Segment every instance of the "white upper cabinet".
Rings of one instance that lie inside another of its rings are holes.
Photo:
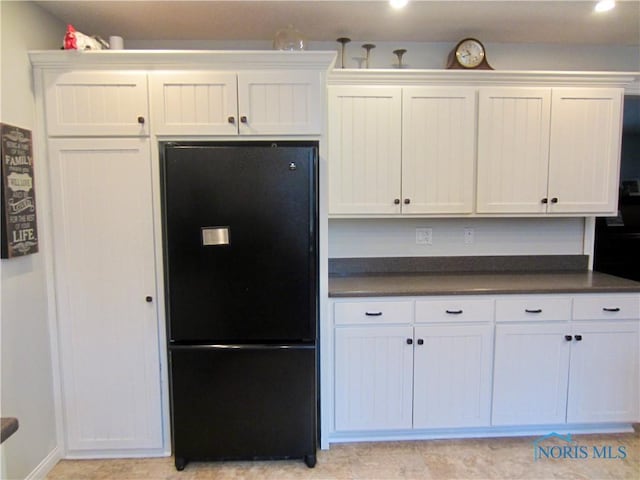
[[[577,72],[453,71],[381,71],[336,69],[329,75],[329,214],[335,216],[510,216],[607,216],[615,213],[617,206],[621,134],[621,113],[624,85],[632,81],[631,74]]]
[[[555,88],[552,95],[549,178],[549,212],[576,213],[607,213],[615,214],[617,208],[620,154],[622,89],[590,88]]]
[[[477,213],[507,213],[614,214],[617,206],[621,128],[622,89],[610,88],[539,88],[480,88],[478,156],[478,188]]]
[[[300,134],[318,134],[322,132],[324,123],[323,106],[324,98],[321,87],[321,74],[317,71],[270,71],[266,72],[239,72],[238,79],[239,132],[243,135]]]
[[[478,151],[478,176],[477,209],[478,213],[544,213],[547,206],[541,202],[547,195],[551,90],[543,88],[504,87],[502,88],[481,88],[479,94]]]
[[[155,134],[162,135],[279,135],[318,134],[322,131],[323,115],[320,71],[297,71],[232,72],[200,71],[157,72],[151,74],[151,92]]]
[[[465,88],[418,87],[410,88],[386,87],[342,87],[329,88],[329,198],[331,214],[353,214],[358,215],[471,213],[473,209],[475,137],[475,89]]]
[[[329,209],[331,214],[387,214],[400,213],[401,149],[401,89],[392,87],[330,87],[329,93]]]
[[[149,132],[147,93],[147,73],[104,71],[78,71],[74,72],[53,70],[44,72],[45,98],[45,111],[48,136],[147,136]]]
[[[420,87],[403,88],[402,176],[402,213],[430,213],[434,214],[451,213],[471,213],[473,209],[476,129],[475,114],[476,91],[472,88]]]
[[[238,133],[236,73],[196,72],[175,71],[177,72],[155,72],[150,74],[151,102],[154,130],[157,135],[233,135]]]

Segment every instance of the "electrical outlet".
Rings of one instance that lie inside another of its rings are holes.
[[[432,228],[427,228],[421,227],[416,229],[416,244],[425,245],[432,245]]]
[[[473,244],[474,242],[474,237],[475,235],[474,228],[469,227],[465,227],[464,230],[464,244],[469,245]]]

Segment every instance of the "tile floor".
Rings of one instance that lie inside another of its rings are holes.
[[[533,437],[521,437],[486,439],[441,440],[367,443],[334,444],[328,451],[319,451],[317,465],[312,469],[307,468],[302,461],[234,462],[189,463],[183,472],[176,472],[172,458],[97,460],[63,460],[47,475],[47,480],[96,480],[100,479],[143,480],[259,479],[456,479],[640,479],[640,425],[636,425],[635,433],[619,434],[577,435],[572,438],[580,448],[584,446],[589,458],[542,458],[534,461]],[[609,447],[616,453],[621,446],[626,454],[624,459],[593,458],[593,448]],[[559,448],[568,444],[556,439],[544,442],[550,452],[561,452]]]

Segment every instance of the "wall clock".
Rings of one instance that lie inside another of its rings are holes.
[[[448,56],[447,65],[447,69],[493,69],[489,64],[487,60],[485,47],[480,41],[474,38],[465,38],[459,42],[451,51]]]

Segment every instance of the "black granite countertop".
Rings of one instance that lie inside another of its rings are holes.
[[[329,297],[410,296],[500,294],[587,293],[640,292],[640,283],[606,274],[587,270],[585,255],[570,256],[505,257],[453,257],[419,258],[330,259]]]

